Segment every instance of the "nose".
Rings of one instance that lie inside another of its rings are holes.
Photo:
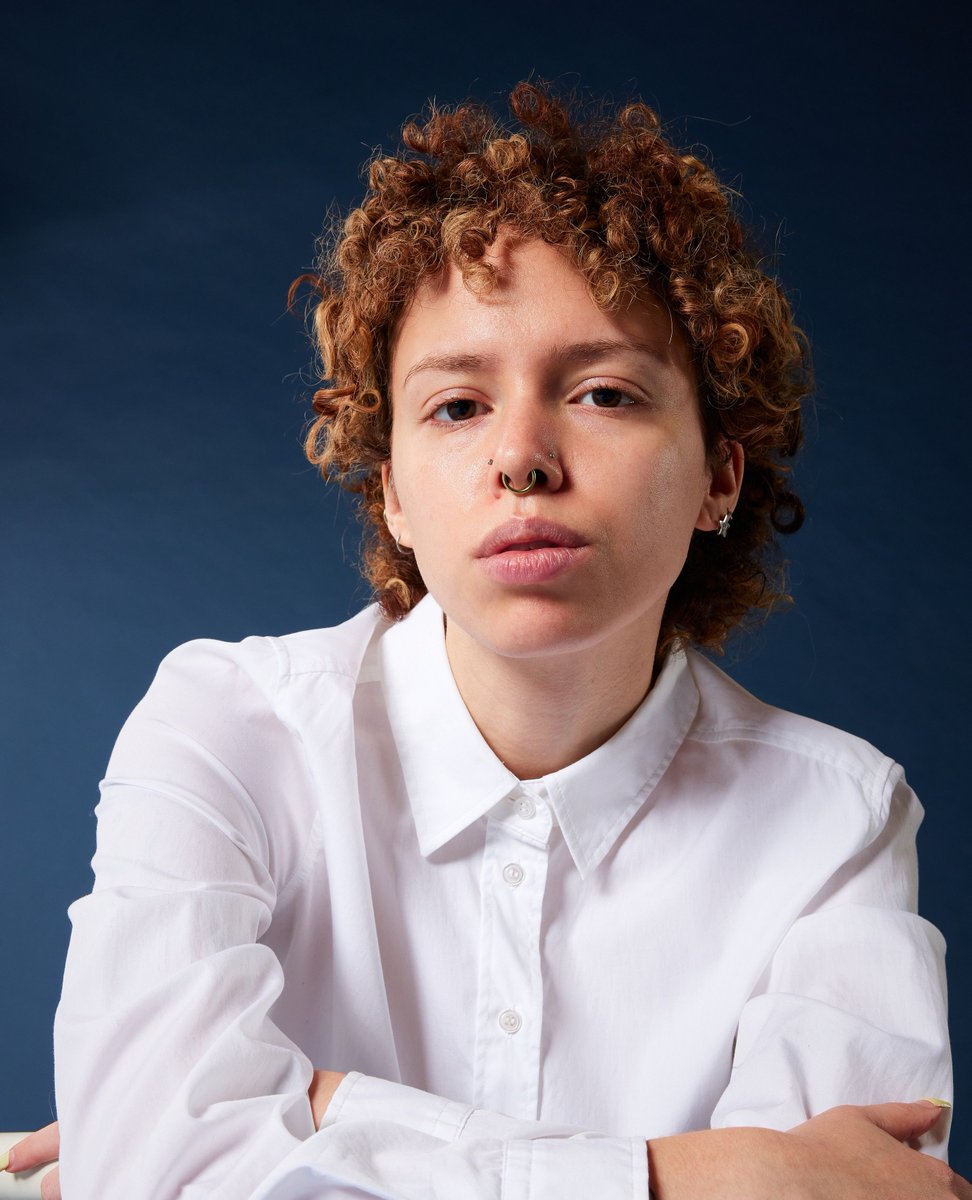
[[[511,405],[517,412],[508,412],[500,430],[499,444],[491,462],[494,488],[499,492],[506,490],[515,494],[526,495],[536,490],[557,491],[564,485],[564,472],[560,449],[556,443],[554,422],[543,419],[537,412],[515,405]]]

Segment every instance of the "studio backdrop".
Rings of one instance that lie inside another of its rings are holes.
[[[969,851],[967,598],[969,594],[969,410],[965,382],[968,259],[965,229],[967,99],[957,54],[966,32],[948,6],[624,4],[451,5],[176,3],[163,5],[23,5],[5,21],[2,322],[2,848],[3,986],[0,990],[0,1129],[37,1127],[53,1118],[51,1027],[69,931],[67,906],[90,887],[97,788],[118,729],[170,648],[195,636],[234,639],[340,622],[369,599],[356,573],[357,533],[350,503],[320,481],[301,455],[312,356],[300,323],[285,310],[289,281],[313,263],[315,236],[362,194],[361,164],[431,98],[450,104],[471,95],[498,107],[518,79],[541,76],[583,96],[641,97],[656,107],[671,138],[716,163],[814,345],[817,389],[796,484],[808,507],[805,529],[786,542],[793,606],[732,646],[723,666],[764,699],[858,733],[901,761],[924,804],[921,909],[948,938],[957,1097],[952,1161],[972,1171],[972,1070]]]

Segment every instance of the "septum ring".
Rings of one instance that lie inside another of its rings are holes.
[[[539,473],[537,469],[531,469],[528,477],[526,486],[522,488],[516,488],[509,477],[505,472],[501,473],[501,484],[508,490],[514,494],[519,495],[524,495],[532,491],[539,479]]]

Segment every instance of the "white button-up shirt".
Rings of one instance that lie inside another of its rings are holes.
[[[914,837],[922,812],[897,765],[857,738],[759,703],[698,654],[672,654],[645,702],[610,741],[580,761],[538,780],[518,781],[486,745],[459,696],[446,658],[441,610],[427,597],[403,623],[390,626],[371,608],[338,628],[230,644],[195,641],[171,654],[119,737],[101,793],[94,892],[72,905],[73,932],[54,1037],[65,1200],[201,1197],[271,1200],[372,1196],[456,1200],[643,1200],[648,1190],[645,1138],[704,1127],[752,1124],[785,1129],[832,1105],[950,1094],[941,935],[917,915]],[[316,1132],[306,1093],[314,1066],[349,1071]]]

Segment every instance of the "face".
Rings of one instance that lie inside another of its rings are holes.
[[[652,655],[667,594],[683,565],[694,528],[711,530],[734,501],[738,482],[733,461],[713,471],[706,453],[693,373],[684,341],[661,303],[647,299],[618,312],[601,311],[589,298],[583,277],[557,246],[502,237],[489,252],[499,277],[488,295],[473,294],[453,266],[421,287],[396,330],[391,344],[390,380],[393,414],[391,461],[383,473],[389,527],[414,554],[424,581],[454,627],[484,651],[518,658],[634,643]],[[504,485],[504,475],[516,489],[528,485],[531,469],[539,472],[531,490],[520,496]]]

